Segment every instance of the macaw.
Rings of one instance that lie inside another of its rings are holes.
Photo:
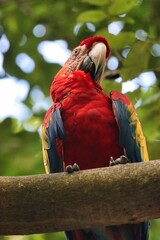
[[[117,91],[112,91],[108,97],[100,86],[107,60],[110,54],[110,48],[107,40],[101,36],[94,36],[82,41],[78,47],[74,48],[69,58],[54,78],[50,90],[50,95],[53,101],[53,105],[49,109],[46,114],[42,126],[42,143],[44,164],[46,173],[52,173],[66,171],[70,173],[74,171],[103,167],[107,167],[128,161],[129,163],[144,161],[148,161],[148,156],[145,138],[142,131],[141,125],[134,107],[130,100],[123,94]],[[148,240],[148,221],[136,224],[128,224],[116,226],[100,227],[85,230],[66,231],[67,240]]]

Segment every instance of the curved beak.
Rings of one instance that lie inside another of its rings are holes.
[[[80,67],[80,69],[86,72],[87,73],[89,72],[91,75],[92,79],[96,82],[100,83],[101,81],[102,76],[105,68],[106,62],[106,55],[107,49],[105,44],[101,42],[96,42],[98,43],[93,44],[93,46],[86,57],[85,58],[82,63]]]

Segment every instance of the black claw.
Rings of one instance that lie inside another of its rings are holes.
[[[110,166],[114,166],[120,164],[125,164],[129,162],[128,158],[126,156],[122,155],[123,156],[119,156],[121,157],[114,160],[113,157],[110,157],[109,167]]]
[[[73,171],[79,171],[80,169],[79,165],[75,163],[74,163],[73,167]]]
[[[120,163],[123,164],[129,163],[129,162],[128,158],[124,155],[120,156]]]
[[[71,173],[73,173],[73,166],[71,165],[67,165],[65,169],[66,172],[70,174]]]
[[[72,165],[67,165],[65,169],[66,172],[69,173],[69,174],[74,172],[75,171],[79,171],[80,170],[80,166],[79,168],[78,164],[74,163],[72,167]]]
[[[110,157],[109,166],[113,166],[114,165],[114,161],[113,157]]]

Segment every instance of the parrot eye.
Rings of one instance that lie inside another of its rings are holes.
[[[75,50],[74,48],[74,55],[77,56],[79,54],[80,48],[76,48]]]

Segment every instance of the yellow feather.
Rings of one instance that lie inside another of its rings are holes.
[[[145,161],[149,161],[149,158],[146,144],[146,140],[143,134],[142,127],[137,114],[132,104],[131,104],[127,106],[127,110],[129,111],[131,115],[130,118],[132,119],[132,123],[131,124],[135,126],[135,135],[134,133],[133,138],[135,138],[136,141],[138,146],[140,147],[140,150],[142,158]]]
[[[42,147],[43,157],[43,161],[46,173],[49,174],[50,172],[50,168],[49,159],[47,151],[48,148],[49,150],[49,146],[46,140],[47,139],[46,130],[46,129],[43,125],[42,127]]]

